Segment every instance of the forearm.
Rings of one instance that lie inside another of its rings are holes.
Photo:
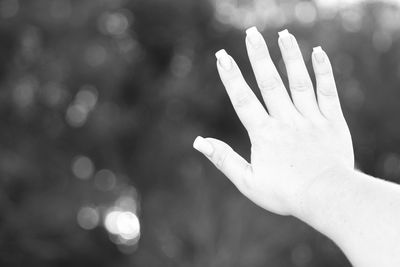
[[[400,266],[400,186],[380,179],[375,178],[345,167],[339,167],[325,172],[312,186],[308,192],[304,210],[296,216],[333,240],[344,252],[355,266]]]

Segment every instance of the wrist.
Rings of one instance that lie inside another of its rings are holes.
[[[324,222],[324,218],[328,218],[327,213],[333,211],[336,200],[340,198],[348,188],[353,176],[356,171],[352,168],[341,164],[337,164],[321,172],[307,187],[304,191],[300,203],[299,207],[293,215],[303,221],[315,227],[323,227]]]

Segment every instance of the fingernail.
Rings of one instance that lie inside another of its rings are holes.
[[[283,45],[285,49],[291,49],[293,46],[293,41],[289,32],[286,28],[285,30],[279,32],[278,34]]]
[[[232,67],[232,62],[230,57],[224,49],[222,49],[217,52],[216,53],[215,55],[217,59],[218,63],[224,70],[229,71]]]
[[[207,156],[212,156],[214,149],[210,142],[207,141],[207,140],[200,136],[198,136],[195,140],[193,144],[193,147],[200,152],[206,155]]]
[[[313,48],[313,54],[318,64],[319,63],[324,63],[325,59],[325,55],[321,47],[322,46],[318,46]]]
[[[246,34],[249,41],[253,48],[258,48],[261,43],[261,35],[255,26],[252,27],[246,30]]]

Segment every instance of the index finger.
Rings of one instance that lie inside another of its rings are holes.
[[[228,55],[225,50],[222,49],[216,53],[218,71],[233,106],[239,118],[246,129],[249,132],[253,131],[264,124],[269,119],[269,115],[246,82],[243,77],[237,65],[231,56]]]

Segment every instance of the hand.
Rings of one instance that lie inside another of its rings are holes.
[[[279,33],[279,45],[286,68],[290,87],[291,99],[270,57],[265,41],[256,28],[247,29],[246,45],[250,61],[268,111],[264,108],[247,84],[234,60],[223,49],[216,53],[218,71],[235,110],[242,123],[248,132],[251,142],[251,164],[246,161],[223,142],[217,139],[197,137],[193,145],[196,149],[201,152],[236,185],[241,192],[258,205],[270,211],[284,215],[296,215],[304,209],[303,202],[314,182],[321,177],[322,173],[335,167],[344,165],[353,168],[354,158],[351,137],[341,109],[330,62],[325,52],[319,47],[313,48],[312,61],[316,78],[318,102],[315,96],[311,79],[308,73],[295,37],[286,30]]]

